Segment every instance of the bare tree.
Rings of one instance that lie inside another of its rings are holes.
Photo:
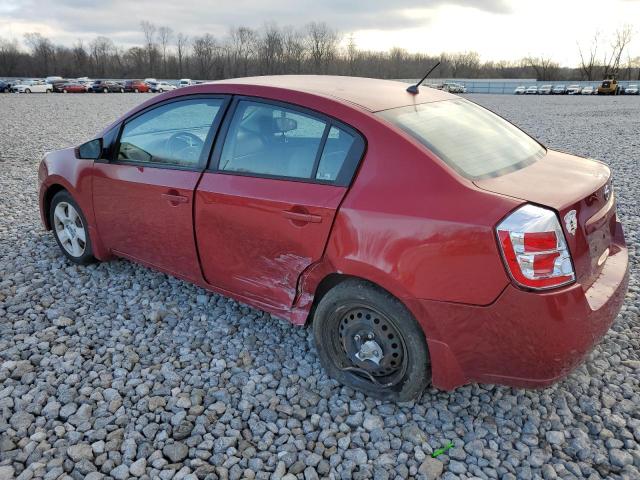
[[[306,27],[307,34],[306,39],[308,48],[314,67],[315,73],[326,73],[328,69],[328,63],[336,55],[338,40],[338,36],[337,32],[329,28],[327,24],[323,22],[319,23],[311,22]]]
[[[279,73],[281,66],[284,49],[284,41],[282,32],[275,23],[266,24],[259,40],[259,59],[262,65],[260,73],[271,74]]]
[[[257,42],[257,36],[255,31],[246,27],[239,27],[231,29],[229,36],[228,54],[229,60],[229,68],[232,76],[236,76],[240,75],[247,76],[248,74],[250,60],[255,53]]]
[[[14,39],[10,40],[5,40],[0,37],[0,74],[8,76],[13,76],[16,72],[17,67],[21,56],[18,46],[17,40]]]
[[[36,71],[40,76],[49,75],[50,70],[54,54],[54,47],[49,39],[36,32],[24,34],[25,43],[32,51],[34,60],[36,63]]]
[[[555,72],[560,66],[550,58],[542,56],[536,57],[528,56],[523,59],[523,64],[533,69],[535,73],[538,80],[550,80]]]
[[[582,47],[578,44],[580,59],[580,68],[586,80],[591,81],[595,79],[595,72],[597,65],[597,60],[598,46],[600,42],[600,36],[599,32],[596,32],[593,37],[591,45],[588,52],[583,52]]]
[[[208,33],[202,36],[194,38],[193,45],[193,54],[194,60],[198,68],[198,72],[199,78],[206,79],[211,77],[216,60],[218,45],[213,36]]]
[[[154,74],[154,67],[156,52],[156,46],[155,37],[157,29],[155,25],[147,21],[142,21],[140,25],[144,35],[145,39],[145,43],[147,54],[147,59],[149,72],[150,76]]]
[[[283,38],[284,55],[286,59],[286,70],[290,73],[301,73],[304,60],[306,53],[306,49],[303,36],[300,31],[293,29],[291,26],[284,29]]]
[[[105,76],[108,70],[108,67],[110,63],[110,58],[115,49],[113,42],[109,38],[102,36],[97,36],[90,44],[90,49],[91,55],[95,68],[95,72],[97,76]]]
[[[178,76],[183,78],[183,73],[184,67],[183,63],[187,54],[188,42],[188,36],[183,34],[184,33],[179,32],[176,37],[176,46],[178,65]]]
[[[630,43],[632,38],[632,29],[630,25],[626,25],[616,31],[610,55],[605,54],[604,61],[604,76],[605,78],[610,75],[617,75],[620,68],[620,63],[625,50]]]
[[[172,29],[166,26],[161,26],[158,30],[158,35],[162,51],[163,74],[166,78],[167,74],[167,49],[171,40],[173,33]]]
[[[356,75],[356,64],[358,53],[357,46],[353,34],[350,34],[347,45],[346,50],[348,69],[349,75]]]

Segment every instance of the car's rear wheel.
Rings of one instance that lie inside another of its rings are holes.
[[[23,92],[27,93],[31,93],[31,90],[29,89],[25,89],[25,91]]]
[[[159,93],[163,93],[164,90],[161,88],[159,88],[158,91]]]
[[[95,261],[93,253],[86,220],[81,210],[75,201],[67,191],[61,191],[56,193],[51,202],[49,216],[54,235],[59,246],[65,256],[75,263],[85,265]]]
[[[417,399],[431,379],[430,359],[424,333],[411,314],[401,302],[387,292],[365,281],[350,279],[341,283],[328,292],[317,305],[313,320],[314,337],[321,363],[331,377],[345,385],[363,392],[377,399],[395,401],[407,401]]]

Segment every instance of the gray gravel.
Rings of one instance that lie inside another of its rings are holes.
[[[68,264],[58,250],[52,236],[41,229],[37,208],[36,165],[45,151],[79,143],[148,95],[0,95],[0,443],[0,478],[88,478],[234,479],[397,478],[609,478],[640,479],[640,328],[638,320],[638,269],[640,98],[475,96],[471,98],[508,117],[551,146],[607,161],[613,168],[621,218],[625,225],[632,258],[631,290],[617,322],[587,363],[559,385],[539,392],[488,385],[470,385],[450,393],[428,390],[419,402],[399,405],[377,403],[326,378],[313,347],[310,332],[218,295],[211,295],[189,284],[122,260],[83,268]],[[451,440],[455,447],[435,460],[429,454]]]

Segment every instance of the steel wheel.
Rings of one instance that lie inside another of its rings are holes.
[[[333,336],[333,348],[339,367],[362,377],[376,386],[391,387],[401,380],[406,370],[405,342],[394,321],[383,314],[367,306],[359,305],[354,305],[350,308],[346,307],[334,312],[338,317],[338,334]]]
[[[73,257],[78,258],[84,254],[87,244],[87,235],[85,227],[80,216],[74,206],[69,203],[62,201],[55,208],[53,216],[55,233],[60,243],[67,253]]]
[[[324,295],[315,309],[313,321],[314,337],[320,360],[328,374],[343,384],[382,400],[407,401],[418,397],[430,380],[431,376],[429,354],[423,331],[411,314],[399,300],[380,288],[364,280],[350,279],[343,281]]]

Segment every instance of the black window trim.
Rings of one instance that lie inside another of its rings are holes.
[[[245,95],[235,95],[226,111],[205,172],[228,175],[270,179],[346,187],[350,186],[367,149],[366,137],[353,127],[324,113],[302,106],[282,101],[255,96]],[[317,119],[325,123],[325,129],[315,159],[311,178],[305,178],[224,170],[218,169],[223,146],[226,141],[230,126],[240,101],[246,101],[282,107]],[[328,180],[316,179],[317,171],[331,127],[339,128],[352,136],[354,141],[335,180]]]
[[[155,103],[137,112],[124,120],[115,128],[119,129],[116,139],[113,144],[113,148],[107,161],[112,164],[172,170],[193,171],[204,171],[208,163],[213,146],[216,142],[221,125],[226,117],[227,110],[232,100],[232,95],[224,94],[189,94],[171,98],[161,102]],[[189,100],[199,99],[197,98],[210,99],[220,99],[223,101],[219,111],[215,119],[205,140],[201,154],[197,164],[192,166],[180,165],[173,165],[165,163],[155,162],[143,162],[118,160],[117,156],[119,151],[121,136],[126,125],[128,123],[140,116],[160,107],[173,103]]]

